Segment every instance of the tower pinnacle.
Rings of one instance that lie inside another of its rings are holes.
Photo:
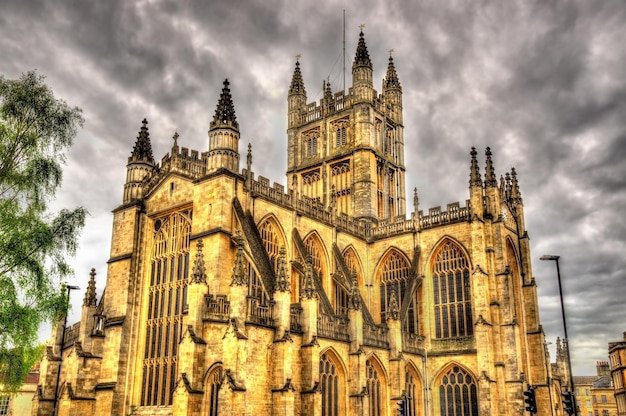
[[[357,48],[353,65],[353,69],[357,67],[366,67],[372,70],[372,64],[367,48],[364,37],[364,34],[361,27],[361,30],[359,36],[359,40]]]
[[[385,78],[383,82],[383,90],[395,89],[402,90],[401,86],[394,64],[393,58],[390,52],[388,67],[387,72]]]
[[[147,126],[148,122],[145,117],[142,122],[142,126],[138,135],[133,149],[129,161],[142,161],[152,163],[154,163],[153,153],[152,150],[151,143]]]
[[[289,94],[302,94],[306,95],[306,92],[301,72],[300,67],[299,60],[297,60],[295,66],[289,91]],[[296,57],[299,58],[300,54]]]
[[[223,87],[213,119],[213,120],[210,124],[210,130],[218,128],[230,127],[238,131],[239,127],[236,118],[235,111],[231,94],[229,87],[229,83],[228,78],[224,80]]]

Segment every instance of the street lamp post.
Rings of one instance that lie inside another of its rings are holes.
[[[567,355],[567,362],[569,377],[570,393],[575,394],[572,370],[568,337],[564,304],[562,290],[560,271],[559,264],[559,260],[560,256],[556,255],[544,255],[540,257],[540,260],[555,261],[556,265],[558,286],[559,292],[562,317],[564,332],[564,339],[565,347]],[[577,415],[577,407],[575,401],[573,404],[574,415]]]
[[[60,348],[60,352],[59,363],[56,382],[54,396],[52,415],[55,416],[57,415],[58,387],[59,387],[60,378],[63,356],[63,350],[66,330],[67,320],[67,311],[65,314],[62,333],[62,338]],[[72,285],[66,285],[68,299],[67,302],[68,311],[69,310],[70,298],[70,294],[71,290],[78,290],[80,287]]]

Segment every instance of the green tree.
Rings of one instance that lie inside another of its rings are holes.
[[[43,347],[38,343],[38,329],[42,323],[51,321],[66,313],[67,294],[61,283],[72,271],[66,259],[75,254],[78,236],[85,222],[86,210],[81,207],[71,210],[64,209],[55,214],[48,213],[48,204],[61,184],[65,153],[70,147],[79,127],[83,125],[82,110],[69,107],[65,101],[56,98],[44,81],[44,77],[34,72],[28,72],[16,80],[9,80],[0,75],[0,382],[7,391],[15,390],[21,385],[28,371],[42,356]]]

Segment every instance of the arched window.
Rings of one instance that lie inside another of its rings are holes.
[[[339,392],[340,384],[339,375],[336,366],[326,353],[321,354],[319,366],[320,380],[320,384],[322,395],[322,416],[339,416],[340,395]]]
[[[396,251],[392,251],[386,258],[383,264],[382,268],[380,292],[381,322],[386,322],[389,311],[389,304],[391,297],[391,293],[395,291],[397,298],[398,306],[401,306],[406,296],[406,292],[410,269],[410,265],[406,258]],[[417,291],[410,303],[407,313],[403,330],[410,333],[419,333],[417,307]]]
[[[221,364],[212,369],[207,378],[205,390],[208,394],[208,416],[218,416],[218,394],[222,383],[223,375],[223,370]]]
[[[408,366],[406,367],[405,378],[406,382],[405,387],[406,398],[405,400],[406,416],[418,416],[417,409],[421,409],[421,397],[420,390],[416,373]]]
[[[150,281],[148,291],[148,302],[145,349],[144,353],[141,398],[140,402],[142,406],[170,406],[176,376],[177,350],[182,331],[183,313],[186,306],[186,300],[189,268],[189,239],[191,232],[191,209],[154,219],[154,235],[152,255],[150,267]]]
[[[478,416],[478,411],[477,387],[474,379],[466,372],[458,366],[453,366],[442,378],[439,390],[440,412],[440,416]]]
[[[384,384],[382,383],[381,376],[376,368],[370,360],[367,360],[366,365],[366,372],[367,380],[366,380],[368,392],[370,416],[378,416],[382,415],[382,391]]]
[[[259,229],[260,235],[271,264],[275,274],[278,274],[278,260],[280,248],[283,244],[280,238],[274,222],[267,218],[260,226]]]
[[[345,126],[341,126],[336,128],[336,147],[342,146],[346,144],[346,128]]]
[[[435,254],[433,265],[433,279],[435,323],[436,338],[460,337],[473,335],[471,296],[469,262],[460,247],[448,239]]]

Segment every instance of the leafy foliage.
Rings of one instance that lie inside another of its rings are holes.
[[[83,122],[81,109],[69,107],[63,100],[56,99],[41,75],[29,71],[17,80],[8,80],[0,75],[0,382],[6,390],[14,390],[20,386],[29,370],[41,357],[43,349],[37,342],[37,332],[41,323],[55,319],[67,312],[67,294],[60,282],[73,271],[65,260],[76,253],[78,235],[84,225],[86,210],[80,207],[73,210],[63,209],[54,216],[47,211],[47,205],[61,184],[65,155]]]

